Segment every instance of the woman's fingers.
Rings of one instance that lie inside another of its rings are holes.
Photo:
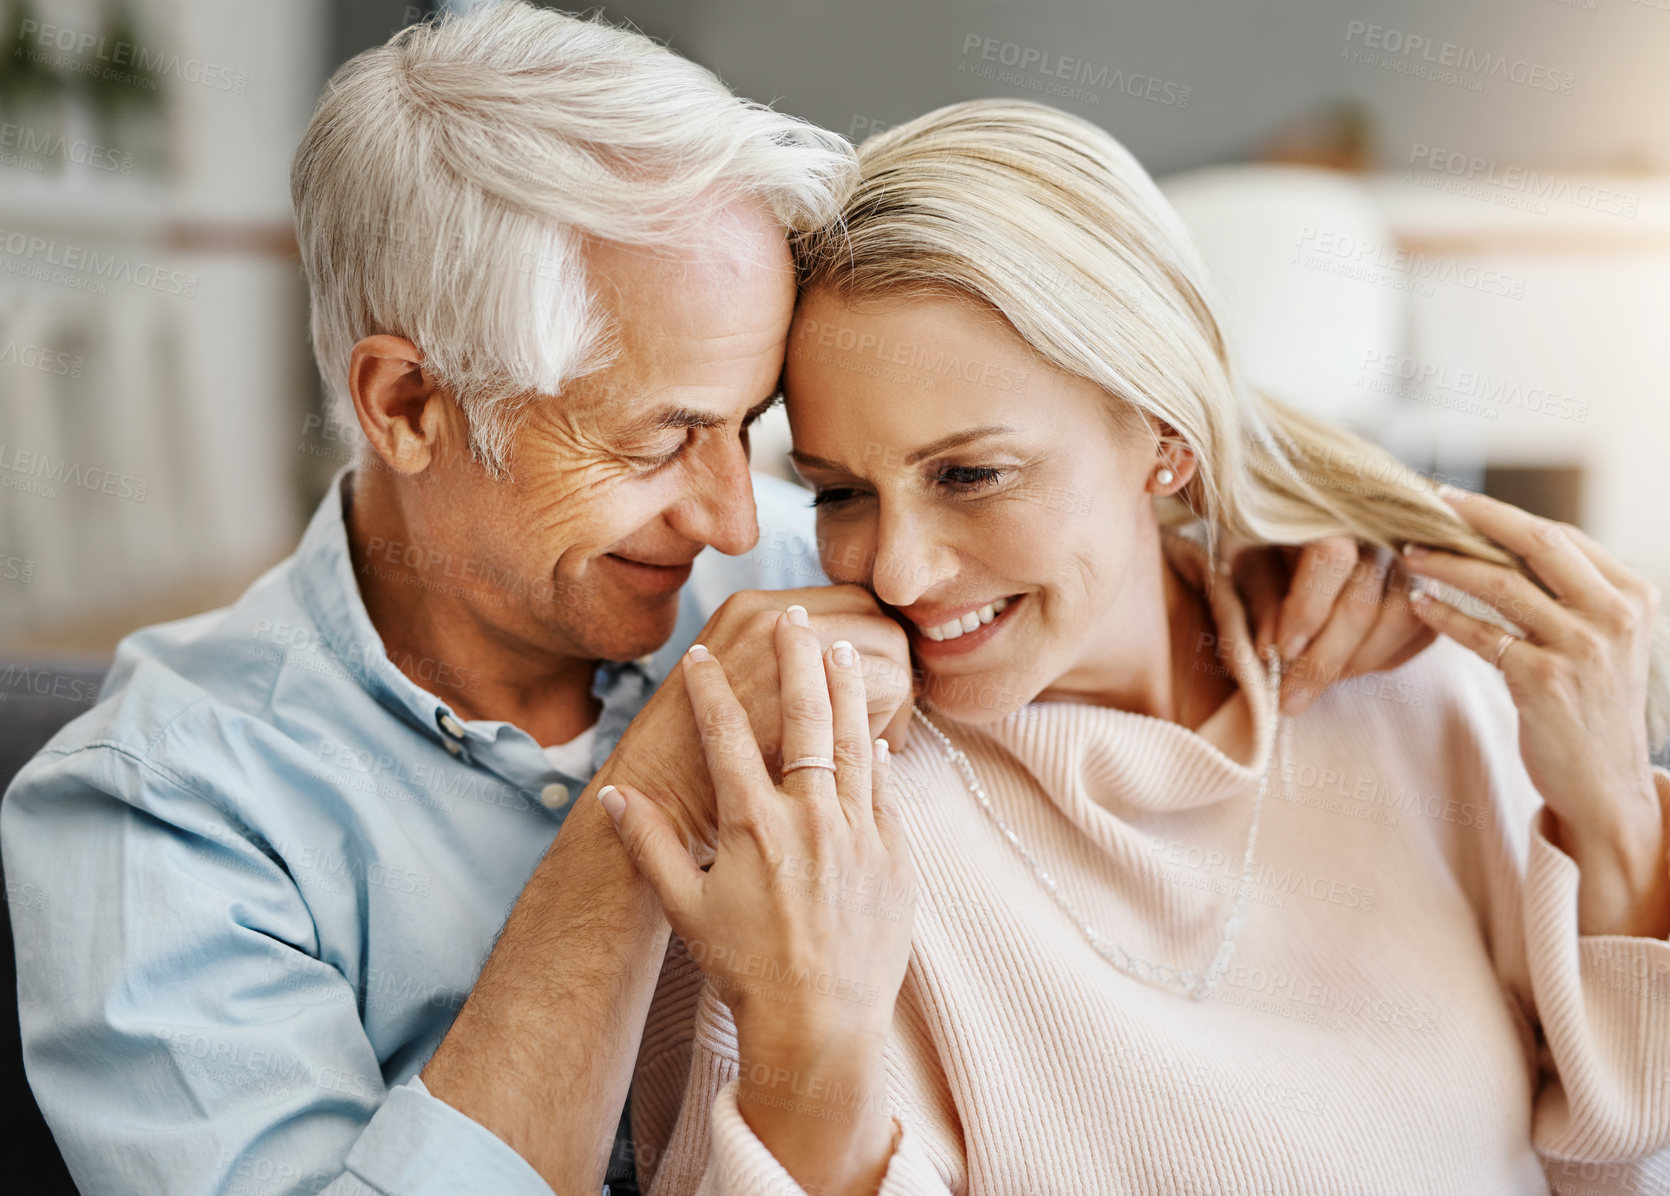
[[[1265,546],[1260,548],[1243,550],[1233,558],[1232,575],[1236,586],[1249,612],[1254,633],[1254,646],[1261,660],[1266,647],[1277,641],[1281,613],[1290,581],[1279,547]]]
[[[1503,547],[1518,555],[1558,598],[1574,606],[1583,607],[1583,597],[1607,583],[1604,575],[1559,524],[1495,499],[1449,487],[1440,492],[1462,519]]]
[[[655,892],[674,928],[682,933],[699,904],[704,874],[692,858],[683,840],[657,804],[629,786],[606,785],[598,793],[598,799],[613,822],[629,858]]]
[[[1323,688],[1342,677],[1347,664],[1372,629],[1380,613],[1382,592],[1389,565],[1383,565],[1377,556],[1366,559],[1358,555],[1355,542],[1351,542],[1354,555],[1324,624],[1295,661],[1283,682],[1283,709],[1293,716],[1302,712]],[[1313,575],[1319,574],[1323,566],[1313,568]]]
[[[718,825],[743,826],[755,816],[763,795],[774,792],[772,783],[763,763],[749,716],[732,691],[723,669],[703,645],[696,644],[687,651],[682,662],[684,680],[702,742],[703,752],[714,785]]]
[[[1499,659],[1497,654],[1506,633],[1499,627],[1471,616],[1429,594],[1416,597],[1413,605],[1420,617],[1437,631],[1453,639],[1499,669],[1507,676],[1512,669],[1525,667],[1533,654],[1547,650],[1524,639],[1517,639]],[[1518,691],[1510,680],[1510,690]]]
[[[887,740],[879,739],[872,744],[871,797],[870,802],[874,824],[881,842],[891,856],[902,858],[909,853],[901,813],[898,806],[895,792],[891,785],[891,749]]]
[[[1662,598],[1656,587],[1626,566],[1585,532],[1573,526],[1560,525],[1608,581],[1625,597],[1640,601],[1654,613]]]
[[[847,641],[837,641],[828,651],[825,662],[833,730],[833,757],[836,763],[836,788],[841,805],[850,825],[862,828],[871,824],[871,749],[864,681],[857,650]]]
[[[1345,535],[1318,540],[1304,545],[1294,572],[1293,583],[1281,609],[1277,645],[1282,657],[1289,662],[1296,660],[1311,640],[1323,627],[1332,612],[1337,597],[1349,579],[1359,555],[1358,543]]]
[[[782,789],[802,801],[826,800],[836,796],[835,772],[815,764],[790,769],[798,761],[833,762],[833,728],[829,686],[824,666],[821,646],[804,609],[798,605],[789,607],[779,618],[774,630],[779,666],[782,756],[784,769]]]
[[[1437,635],[1418,618],[1410,603],[1412,575],[1395,563],[1392,575],[1388,580],[1379,615],[1373,627],[1354,652],[1345,668],[1345,676],[1356,676],[1395,669],[1429,646]]]
[[[1576,624],[1573,614],[1516,569],[1453,553],[1410,545],[1405,548],[1406,565],[1410,570],[1456,588],[1483,602],[1538,643],[1555,644],[1564,642]],[[1597,584],[1609,585],[1597,575]]]

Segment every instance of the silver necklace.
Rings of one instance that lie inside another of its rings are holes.
[[[1073,920],[1091,946],[1112,965],[1137,979],[1184,989],[1193,1000],[1204,1000],[1229,967],[1244,920],[1243,913],[1250,886],[1254,853],[1270,769],[1269,764],[1262,775],[1254,803],[1240,876],[1222,938],[1211,961],[1204,971],[1180,968],[1170,963],[1152,961],[1136,956],[1095,929],[994,808],[967,756],[918,707],[915,712],[943,747],[946,758],[960,769],[966,788],[1063,911]],[[1286,725],[1279,709],[1281,662],[1279,654],[1273,647],[1269,649],[1265,667],[1276,719],[1273,735],[1279,754],[1272,763],[1279,767],[1286,785]]]

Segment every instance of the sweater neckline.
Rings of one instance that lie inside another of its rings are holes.
[[[1230,670],[1238,689],[1193,731],[1169,720],[1116,708],[1057,700],[1036,701],[994,723],[977,728],[957,726],[962,738],[985,736],[1027,769],[1057,802],[1073,792],[1116,814],[1123,809],[1163,812],[1196,809],[1255,792],[1273,746],[1277,710],[1248,628],[1246,611],[1229,576],[1212,568],[1202,543],[1182,537],[1167,537],[1165,552],[1182,580],[1206,597],[1219,638],[1218,664]]]

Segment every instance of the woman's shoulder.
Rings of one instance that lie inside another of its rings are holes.
[[[1523,839],[1542,800],[1529,779],[1519,752],[1518,713],[1500,670],[1448,637],[1442,637],[1397,669],[1336,682],[1301,718],[1300,725],[1316,711],[1317,721],[1307,730],[1323,739],[1351,743],[1377,757],[1371,766],[1398,773],[1404,781],[1452,800],[1477,806],[1486,824],[1511,829],[1509,840]]]
[[[1335,706],[1340,717],[1409,723],[1428,732],[1444,729],[1464,733],[1470,731],[1493,738],[1516,735],[1517,713],[1501,673],[1470,650],[1442,635],[1431,645],[1395,669],[1337,680],[1320,694],[1315,706],[1324,709]]]

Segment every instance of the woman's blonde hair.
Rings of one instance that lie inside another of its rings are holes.
[[[981,100],[954,104],[872,137],[859,148],[859,172],[839,221],[793,238],[800,284],[857,299],[917,293],[961,295],[994,309],[1048,363],[1097,384],[1120,404],[1115,414],[1143,411],[1176,431],[1196,455],[1198,471],[1175,499],[1160,500],[1159,515],[1168,526],[1203,519],[1211,552],[1222,534],[1244,544],[1294,545],[1340,534],[1396,552],[1411,541],[1529,572],[1517,557],[1473,530],[1436,493],[1436,486],[1378,446],[1255,391],[1243,377],[1214,305],[1203,263],[1180,219],[1141,165],[1111,135],[1085,121],[1032,101]],[[1656,745],[1670,732],[1670,643],[1663,621],[1656,626],[1649,695],[1649,735]]]

